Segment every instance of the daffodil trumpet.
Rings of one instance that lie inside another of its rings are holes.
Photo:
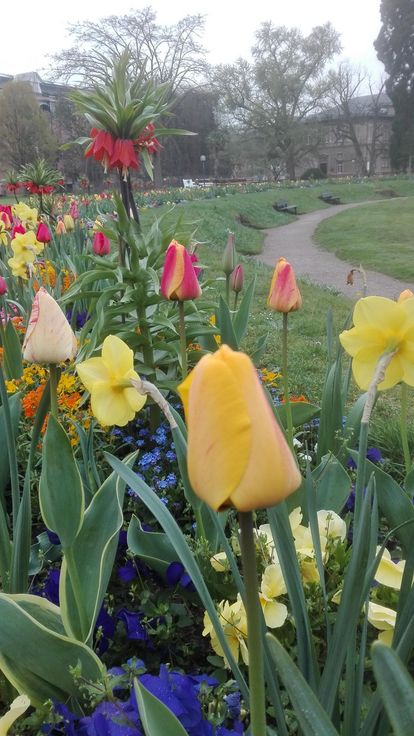
[[[251,511],[239,512],[240,543],[245,590],[245,606],[247,621],[247,642],[249,657],[250,722],[250,730],[251,736],[263,736],[266,732],[266,708],[264,676],[264,662],[263,653],[261,609],[258,592],[257,578],[257,569],[255,540],[253,528],[253,515]]]

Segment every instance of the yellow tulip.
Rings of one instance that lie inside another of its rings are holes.
[[[224,344],[217,352],[204,356],[178,389],[183,401],[188,428],[188,468],[190,480],[196,494],[216,511],[231,505],[242,511],[270,506],[281,501],[298,488],[301,482],[301,477],[294,459],[260,384],[255,368],[247,355],[233,351]]]
[[[108,335],[104,341],[102,348],[102,356],[89,359],[77,365],[77,370],[79,377],[91,395],[91,408],[94,415],[102,425],[107,426],[115,425],[124,427],[146,403],[146,396],[139,394],[136,389],[131,386],[130,379],[139,380],[139,376],[135,371],[133,365],[133,352],[118,336]]]
[[[23,715],[30,705],[30,701],[27,695],[18,695],[11,704],[9,709],[0,719],[0,736],[7,736],[10,728],[17,719],[22,715]]]
[[[398,303],[384,297],[370,296],[359,300],[355,306],[353,318],[354,322],[354,327],[341,333],[339,337],[342,345],[347,353],[353,358],[352,365],[353,374],[356,382],[361,389],[366,390],[370,384],[380,357],[386,353],[395,353],[386,369],[384,379],[378,386],[378,390],[384,390],[392,387],[402,381],[414,387],[414,299],[407,299]]]

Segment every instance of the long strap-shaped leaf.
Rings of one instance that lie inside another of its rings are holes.
[[[291,658],[282,646],[273,635],[267,634],[267,638],[271,655],[277,667],[278,672],[287,690],[297,718],[304,736],[339,736],[326,712],[323,708],[316,696]]]
[[[374,672],[383,702],[392,726],[395,736],[412,736],[414,732],[414,683],[398,655],[389,647],[377,641],[372,648],[372,657]]]
[[[119,460],[113,456],[105,453],[106,460],[119,475],[134,491],[155,517],[168,536],[174,546],[178,556],[192,580],[211,620],[218,639],[232,670],[239,687],[244,698],[248,701],[249,695],[248,688],[244,678],[230,650],[217,614],[215,606],[193,554],[176,522],[164,505],[151,488],[136,475]]]

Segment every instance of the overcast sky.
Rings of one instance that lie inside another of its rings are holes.
[[[256,3],[240,0],[236,2],[225,0],[157,0],[151,2],[134,2],[130,0],[54,0],[21,0],[16,7],[19,16],[12,17],[4,27],[0,43],[0,73],[12,74],[36,70],[47,78],[47,55],[70,45],[70,40],[66,32],[67,24],[86,19],[96,19],[112,14],[123,14],[134,8],[141,8],[151,5],[157,13],[157,19],[162,24],[171,24],[188,14],[201,14],[206,16],[206,29],[203,43],[209,52],[208,59],[211,63],[230,63],[240,56],[247,58],[254,41],[254,33],[262,21],[270,20],[276,25],[297,26],[306,34],[315,26],[330,21],[342,35],[343,57],[355,64],[365,67],[375,78],[379,78],[384,69],[376,57],[373,44],[380,28],[379,0],[312,0],[261,0]],[[8,11],[12,16],[13,6],[9,4]]]

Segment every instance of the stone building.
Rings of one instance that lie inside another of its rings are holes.
[[[390,174],[389,145],[394,112],[391,100],[384,92],[378,95],[367,95],[353,98],[340,106],[329,108],[324,112],[309,117],[305,122],[307,143],[310,150],[298,168],[298,177],[308,168],[313,167],[318,168],[329,177],[380,175]]]

